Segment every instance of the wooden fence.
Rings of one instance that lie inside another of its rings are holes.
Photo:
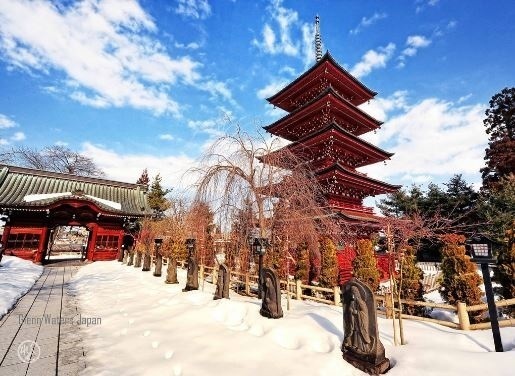
[[[470,324],[469,312],[484,311],[488,309],[487,304],[468,306],[464,303],[459,303],[455,306],[447,304],[401,299],[401,305],[416,306],[439,309],[457,313],[458,323],[426,317],[402,314],[403,318],[434,323],[456,329],[465,330],[487,329],[491,327],[490,322]],[[299,280],[280,280],[281,290],[288,298],[293,298],[297,300],[308,300],[331,305],[342,306],[340,298],[340,287],[327,288],[304,284]],[[239,293],[251,296],[257,296],[258,284],[258,276],[245,273],[230,271],[230,288]],[[378,315],[391,318],[398,309],[392,301],[390,293],[383,295],[375,295]],[[200,286],[205,280],[214,284],[217,278],[217,268],[200,265],[199,270]],[[515,306],[515,298],[496,302],[496,307],[504,307]],[[499,327],[515,326],[515,319],[510,318],[499,321]],[[186,268],[186,261],[179,261],[178,266]]]

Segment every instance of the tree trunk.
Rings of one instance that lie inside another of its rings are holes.
[[[168,261],[167,273],[167,277],[165,281],[165,283],[170,284],[174,284],[179,283],[177,279],[177,263],[175,258],[169,258]]]
[[[151,265],[151,255],[149,254],[145,254],[143,260],[143,264],[142,271],[150,271]]]
[[[135,268],[139,268],[141,267],[142,259],[142,253],[140,252],[136,252],[135,260],[134,265]]]
[[[162,275],[162,255],[158,253],[157,252],[156,259],[155,270],[153,274],[154,276],[159,277]]]

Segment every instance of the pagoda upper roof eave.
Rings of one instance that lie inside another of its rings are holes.
[[[300,81],[307,76],[317,68],[326,62],[330,62],[332,64],[343,74],[351,80],[355,85],[361,89],[371,97],[369,98],[373,98],[377,93],[369,88],[361,82],[351,74],[336,61],[332,56],[328,50],[323,56],[320,61],[316,62],[313,66],[289,84],[287,85],[277,93],[265,99],[270,103],[273,104],[276,99],[282,96],[293,87]]]
[[[357,107],[353,105],[336,93],[332,87],[328,87],[315,98],[307,104],[284,116],[270,125],[262,127],[264,130],[275,135],[274,128],[278,128],[292,118],[303,112],[309,112],[318,102],[322,102],[325,96],[334,96],[334,102],[338,104],[343,104],[345,108],[368,120],[374,126],[368,127],[370,131],[378,128],[384,123],[376,119],[371,116]],[[287,138],[281,135],[282,137],[287,139],[290,141],[296,141]],[[366,133],[365,131],[358,134]],[[326,101],[324,105],[328,105]]]
[[[350,139],[358,144],[375,153],[384,157],[385,158],[380,160],[390,159],[395,153],[388,152],[360,138],[349,132],[335,122],[333,121],[325,127],[306,136],[286,146],[288,148],[294,148],[299,145],[308,143],[310,140],[331,130],[335,130],[342,133],[345,137]]]
[[[283,147],[289,149],[295,155],[295,149],[301,148],[305,150],[315,148],[317,144],[324,141],[327,137],[322,136],[334,129],[336,132],[336,137],[342,136],[348,140],[350,140],[363,148],[360,150],[358,146],[352,148],[359,151],[364,150],[369,152],[367,153],[362,151],[362,154],[370,155],[375,154],[371,157],[374,161],[367,163],[354,166],[357,167],[361,167],[389,159],[395,154],[386,151],[352,134],[344,129],[335,122],[331,122],[327,126]],[[281,148],[257,159],[262,162],[267,162],[267,156],[281,151],[284,148]],[[341,142],[345,146],[349,145],[347,143],[343,142]]]
[[[375,189],[380,189],[386,193],[390,193],[398,191],[403,185],[395,185],[391,184],[375,179],[369,177],[356,171],[352,171],[346,168],[339,163],[335,163],[332,165],[327,167],[316,172],[317,179],[323,179],[323,175],[336,171],[348,177],[352,177],[359,183],[366,183],[367,185],[371,185]]]

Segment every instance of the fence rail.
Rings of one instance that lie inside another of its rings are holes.
[[[457,313],[458,323],[426,317],[411,315],[402,313],[402,317],[408,319],[434,323],[455,329],[468,330],[487,329],[491,327],[490,322],[470,324],[469,312],[488,310],[487,304],[468,306],[463,302],[456,305],[401,299],[401,304],[406,305],[441,309]],[[303,284],[300,280],[280,280],[281,292],[289,297],[298,300],[308,300],[338,306],[342,306],[340,298],[341,291],[339,286],[329,288]],[[249,296],[257,296],[258,282],[258,276],[253,274],[230,271],[230,288],[239,293],[244,293]],[[375,294],[378,315],[389,318],[393,317],[393,312],[398,310],[390,294],[379,295]],[[199,265],[199,278],[202,282],[207,280],[215,284],[217,277],[217,268]],[[515,298],[495,302],[497,308],[515,306]],[[499,327],[515,326],[515,318],[499,320]],[[186,261],[178,261],[178,266],[186,268]]]

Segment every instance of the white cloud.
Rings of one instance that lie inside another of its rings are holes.
[[[377,164],[361,169],[372,177],[398,183],[402,181],[409,185],[414,182],[437,181],[446,181],[449,176],[458,173],[467,174],[478,177],[480,168],[484,165],[484,151],[487,143],[487,139],[482,122],[484,115],[484,106],[478,104],[469,106],[465,106],[435,98],[427,98],[415,104],[408,105],[405,97],[396,105],[392,105],[388,111],[401,111],[389,119],[376,134],[371,133],[367,134],[363,138],[395,154],[386,166]],[[390,103],[395,102],[395,98],[390,98]],[[398,99],[403,97],[398,95]]]
[[[182,49],[186,49],[195,50],[200,48],[201,46],[202,45],[196,42],[191,42],[187,44],[179,43],[180,42],[175,42],[174,45],[174,47]]]
[[[5,115],[1,114],[0,115],[0,129],[5,129],[15,127],[17,126],[17,123]]]
[[[430,43],[431,45],[431,40],[430,40],[423,36],[419,35],[411,35],[413,36],[408,36],[406,43],[407,46],[414,48],[420,48],[427,47]]]
[[[260,38],[254,38],[251,43],[260,50],[267,54],[276,55],[281,54],[294,57],[301,59],[306,67],[315,61],[314,35],[315,31],[314,22],[302,22],[297,11],[287,8],[283,6],[283,0],[270,0],[270,4],[266,7],[267,17],[267,21],[263,26]]]
[[[205,85],[198,70],[202,65],[188,56],[172,58],[154,35],[157,30],[153,20],[140,6],[136,0],[83,0],[68,6],[58,6],[50,2],[21,0],[13,2],[0,2],[0,58],[6,61],[11,67],[48,74],[54,70],[65,74],[65,81],[49,85],[83,104],[101,108],[111,106],[119,107],[128,106],[151,111],[156,114],[167,114],[179,115],[179,104],[169,95],[170,86],[179,83],[201,88]],[[225,98],[231,97],[221,88],[215,90]],[[210,85],[224,85],[212,80]]]
[[[407,57],[411,57],[416,55],[418,49],[428,47],[432,42],[431,40],[423,36],[419,35],[413,35],[407,37],[406,43],[406,47],[398,58],[399,63],[396,67],[401,68],[405,66],[405,62]]]
[[[56,141],[54,144],[57,146],[66,146],[70,145],[66,142],[62,141],[58,140],[60,141]]]
[[[390,96],[386,98],[382,98],[380,97],[366,102],[359,106],[361,110],[362,110],[379,120],[384,122],[388,119],[388,115],[395,111],[408,109],[407,100],[407,96],[408,92],[403,90],[404,91],[396,91]]]
[[[419,13],[426,9],[428,7],[432,7],[436,6],[439,2],[441,0],[416,0],[415,3],[416,5],[417,3],[416,9],[416,13]]]
[[[384,68],[392,56],[394,52],[396,47],[394,43],[390,43],[384,47],[380,47],[376,50],[370,50],[365,53],[360,61],[351,69],[350,73],[356,77],[359,78],[363,77],[367,75],[373,70],[379,68]]]
[[[10,139],[13,141],[17,142],[18,141],[22,141],[26,139],[26,137],[24,133],[22,132],[15,132],[11,137]]]
[[[211,14],[211,7],[208,0],[177,0],[177,7],[174,9],[175,13],[188,17],[195,19],[204,19],[208,18]]]
[[[270,24],[266,23],[263,28],[262,35],[263,40],[261,42],[256,39],[253,40],[253,44],[265,52],[271,54],[283,54],[291,56],[298,56],[300,49],[299,43],[292,40],[292,28],[298,26],[298,13],[291,9],[286,8],[282,6],[282,0],[272,0],[270,6],[267,7],[267,11],[271,16],[277,29],[277,38],[275,32]]]
[[[226,83],[218,81],[208,80],[199,85],[198,89],[205,91],[211,94],[212,97],[221,97],[234,106],[238,106],[238,105],[232,96],[232,92],[230,90],[227,86]]]
[[[283,88],[289,83],[288,80],[282,79],[280,79],[280,80],[272,82],[257,91],[257,97],[260,99],[265,99],[275,94]]]
[[[368,27],[372,25],[378,21],[387,17],[387,14],[383,12],[383,13],[376,12],[370,17],[363,17],[357,27],[349,31],[350,35],[355,35],[362,31],[362,29]]]
[[[175,139],[171,134],[161,134],[160,136],[159,134],[159,139],[167,141],[171,141]]]
[[[144,168],[147,168],[150,176],[152,177],[159,173],[163,179],[163,185],[167,187],[179,187],[186,188],[192,184],[193,182],[189,176],[185,174],[187,170],[195,165],[195,161],[191,158],[185,155],[156,156],[145,154],[120,154],[104,147],[87,142],[82,145],[81,153],[90,156],[98,167],[104,171],[109,179],[126,182],[136,182]]]

